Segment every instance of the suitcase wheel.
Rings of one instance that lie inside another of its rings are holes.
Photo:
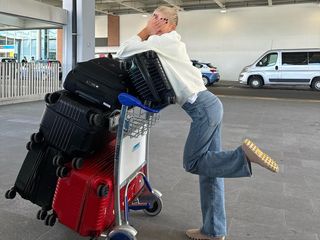
[[[136,240],[136,237],[134,236],[129,232],[122,230],[115,230],[111,232],[108,237],[108,240]]]
[[[143,209],[144,213],[150,216],[154,216],[158,215],[161,211],[163,206],[163,202],[161,198],[162,197],[156,196],[158,195],[153,195],[152,204],[151,203],[151,208]]]
[[[106,197],[108,195],[109,189],[108,185],[100,184],[102,185],[99,185],[97,189],[97,193],[98,197]]]
[[[33,133],[30,138],[31,142],[38,143],[42,143],[44,140],[43,134],[40,132],[36,132],[38,133]]]
[[[53,214],[49,214],[51,215],[47,215],[45,219],[45,225],[48,226],[52,226],[50,227],[54,226],[55,222],[56,224],[56,216]]]
[[[56,171],[56,175],[61,178],[63,178],[67,176],[69,171],[68,170],[66,167],[62,166],[61,166],[57,168]]]
[[[50,93],[46,93],[44,98],[45,102],[49,104],[49,96],[52,94]]]
[[[34,149],[34,145],[35,145],[33,142],[29,141],[26,145],[26,149],[29,151],[33,150]]]
[[[60,154],[58,154],[54,156],[52,162],[53,160],[53,165],[56,166],[62,166],[64,163],[64,157]]]
[[[73,159],[71,164],[73,169],[81,169],[83,165],[84,161],[84,159],[79,157],[80,158],[73,158]]]
[[[39,210],[37,214],[37,219],[40,220],[45,220],[47,216],[47,211],[43,210]]]
[[[9,190],[5,193],[5,198],[8,199],[14,199],[16,195],[16,192],[13,188]]]
[[[47,93],[45,96],[45,102],[48,104],[52,104],[56,103],[59,99],[61,94],[57,92],[53,92],[55,93]]]
[[[89,119],[89,124],[93,126],[102,127],[104,127],[106,124],[106,120],[103,114],[96,114],[92,113],[94,114],[90,114]]]

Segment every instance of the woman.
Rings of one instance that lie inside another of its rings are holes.
[[[144,51],[154,50],[158,55],[169,80],[176,94],[177,102],[192,119],[190,130],[185,146],[183,163],[185,170],[191,173],[199,175],[201,205],[203,220],[203,226],[199,229],[191,229],[186,231],[187,236],[192,239],[203,240],[224,240],[227,234],[224,192],[224,177],[248,177],[252,175],[251,162],[256,163],[274,172],[280,171],[277,163],[259,149],[253,142],[247,139],[236,149],[232,151],[221,151],[221,125],[223,113],[223,107],[220,100],[213,94],[207,90],[203,83],[200,71],[193,66],[187,53],[185,45],[181,40],[180,35],[175,31],[178,23],[178,17],[176,9],[164,6],[160,6],[155,11],[145,27],[137,34],[122,44],[117,54],[119,58],[125,58]]]

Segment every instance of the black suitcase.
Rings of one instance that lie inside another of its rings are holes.
[[[108,134],[108,125],[109,121],[108,116],[111,113],[80,98],[64,90],[48,94],[47,94],[45,98],[47,105],[42,117],[39,132],[34,134],[32,138],[33,142],[38,143],[47,144],[55,148],[61,152],[53,158],[54,165],[63,165],[68,162],[72,161],[72,168],[80,169],[83,163],[83,158],[92,154],[101,148],[104,144]],[[58,174],[60,177],[66,174],[66,171],[65,174]]]
[[[11,189],[7,191],[5,196],[7,199],[11,199],[15,198],[17,192],[23,198],[30,201],[35,204],[43,208],[38,213],[37,218],[43,220],[46,216],[48,211],[52,209],[52,203],[55,190],[57,182],[56,169],[53,165],[52,162],[53,157],[58,153],[55,149],[47,146],[34,145],[32,150],[30,150],[27,154],[17,177],[14,185]]]
[[[142,53],[136,54],[126,60],[131,63],[131,67],[129,70],[129,74],[132,84],[136,91],[140,99],[144,104],[156,109],[161,109],[165,107],[170,104],[174,104],[176,102],[176,98],[175,93],[170,83],[159,59],[157,55],[154,51],[147,51]]]
[[[130,88],[128,78],[128,73],[125,69],[124,63],[118,60],[106,58],[99,58],[84,62],[78,63],[74,69],[68,73],[64,83],[64,88],[92,102],[103,105],[112,110],[122,108],[118,100],[118,95],[123,92],[128,92],[128,88]]]

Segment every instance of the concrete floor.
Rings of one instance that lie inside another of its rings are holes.
[[[319,102],[285,100],[257,99],[230,97],[221,97],[225,110],[223,126],[223,149],[232,149],[237,147],[245,136],[250,137],[280,163],[281,170],[279,174],[273,174],[257,166],[253,167],[254,176],[250,178],[234,179],[226,179],[226,200],[230,240],[320,240],[320,134],[320,113]],[[182,167],[182,152],[190,121],[178,106],[170,106],[162,112],[159,124],[153,129],[151,137],[151,179],[153,186],[163,193],[164,208],[159,216],[151,218],[140,212],[131,214],[131,223],[139,231],[138,240],[178,240],[187,239],[184,233],[186,229],[201,226],[201,216],[199,202],[198,177],[184,171]],[[25,146],[31,133],[37,129],[44,106],[44,102],[35,102],[0,107],[0,240],[69,240],[84,239],[58,223],[51,229],[34,218],[38,207],[18,197],[13,200],[7,200],[3,197],[5,192],[13,183],[26,153]]]

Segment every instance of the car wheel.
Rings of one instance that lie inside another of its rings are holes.
[[[202,76],[202,79],[205,86],[208,86],[209,80],[206,76]]]
[[[320,77],[316,77],[318,78],[315,78],[312,82],[311,86],[313,90],[320,91]]]
[[[249,83],[250,87],[251,87],[255,89],[261,88],[263,85],[263,79],[262,81],[261,77],[258,76],[254,76],[250,78]]]

